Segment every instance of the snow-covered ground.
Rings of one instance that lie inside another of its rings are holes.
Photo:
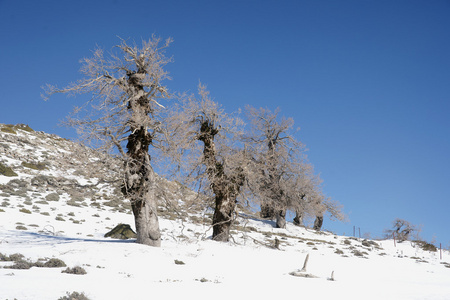
[[[157,248],[139,245],[129,241],[115,240],[103,238],[106,222],[91,220],[79,225],[31,215],[25,216],[8,209],[1,214],[0,233],[0,252],[7,254],[20,253],[34,262],[41,258],[61,258],[69,267],[82,266],[87,272],[86,276],[61,273],[64,268],[33,268],[26,270],[0,269],[0,299],[57,299],[69,291],[83,292],[91,299],[149,299],[155,294],[170,300],[181,296],[187,299],[209,299],[213,296],[219,299],[226,299],[230,297],[270,299],[276,296],[289,297],[315,297],[325,299],[450,299],[450,269],[440,262],[449,262],[449,254],[445,251],[443,260],[439,260],[439,253],[426,252],[413,247],[407,242],[394,246],[392,241],[377,242],[382,249],[362,247],[360,240],[330,235],[318,235],[307,230],[289,225],[286,231],[274,229],[267,224],[257,221],[250,221],[251,225],[259,231],[273,234],[284,233],[290,236],[286,238],[279,237],[281,243],[280,251],[255,242],[252,237],[261,242],[265,241],[258,232],[235,234],[235,242],[226,244],[195,238],[195,232],[204,233],[207,228],[186,223],[184,232],[187,236],[181,237],[180,223],[173,221],[161,220],[161,227],[165,229],[163,247]],[[48,226],[64,233],[57,236],[39,233],[34,230],[13,230],[17,219],[26,224],[38,224],[40,230]],[[132,216],[120,213],[103,214],[109,217],[109,224],[132,223]],[[290,272],[301,269],[307,253],[310,255],[306,272],[319,278],[306,278],[291,276]],[[367,254],[362,257],[356,256],[348,249],[352,246]],[[76,213],[87,220],[94,218],[89,213],[80,211]],[[57,210],[65,214],[72,210],[62,205]],[[94,233],[94,237],[89,238],[74,231]],[[328,280],[333,270],[335,281]],[[335,254],[336,249],[340,249],[345,254]],[[183,261],[184,265],[176,264],[174,260]],[[317,241],[302,242],[300,238]],[[1,262],[4,267],[12,262]],[[343,244],[347,239],[351,244]]]
[[[205,212],[195,222],[186,217],[184,221],[166,216],[159,218],[163,235],[162,248],[154,248],[137,244],[132,240],[118,240],[102,237],[109,229],[120,223],[134,224],[132,215],[126,210],[121,212],[109,206],[91,206],[87,198],[78,205],[70,205],[70,194],[62,193],[57,201],[44,201],[51,190],[38,190],[39,187],[28,187],[27,195],[0,194],[0,253],[7,255],[18,253],[23,254],[27,260],[35,262],[56,258],[63,260],[68,267],[82,266],[88,274],[80,275],[61,273],[66,267],[56,268],[34,267],[30,269],[9,269],[13,262],[0,260],[0,299],[56,299],[65,296],[67,292],[82,292],[90,299],[185,299],[309,299],[450,299],[450,255],[448,251],[438,252],[425,251],[411,241],[394,244],[394,240],[370,241],[325,233],[320,233],[288,223],[287,229],[275,229],[273,223],[241,214],[233,231],[233,241],[228,243],[210,241],[211,227],[199,220],[209,218]],[[0,175],[0,183],[7,185],[11,179],[31,177],[33,172],[50,174],[53,168],[43,171],[18,172],[19,177],[7,177]],[[71,178],[78,180],[81,186],[87,184],[86,177],[74,175],[71,170]],[[4,158],[2,162],[18,166],[21,159]],[[291,272],[313,275],[308,278],[293,276]],[[309,258],[305,273],[300,271],[308,254]],[[9,144],[9,150],[17,152],[23,151]],[[278,249],[274,247],[276,240],[280,243]],[[59,170],[61,176],[65,170]]]

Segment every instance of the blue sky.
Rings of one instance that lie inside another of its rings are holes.
[[[353,225],[377,238],[398,217],[423,226],[422,237],[450,247],[450,174],[450,1],[364,1],[136,1],[14,1],[0,0],[0,123],[28,123],[32,128],[75,139],[74,131],[56,126],[80,99],[57,96],[46,102],[40,100],[41,86],[48,83],[64,86],[80,77],[78,61],[98,45],[107,50],[119,42],[117,36],[136,40],[147,39],[154,33],[164,38],[173,37],[174,41],[168,52],[175,60],[168,68],[173,79],[166,84],[174,91],[195,91],[199,80],[207,85],[213,96],[229,113],[247,104],[272,108],[280,107],[282,114],[293,118],[300,129],[297,137],[307,146],[309,158],[324,181],[324,193],[343,204],[350,220],[347,224],[325,220],[324,227],[339,234],[353,234]]]

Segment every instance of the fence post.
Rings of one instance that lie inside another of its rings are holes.
[[[392,233],[394,242],[394,247],[396,247],[395,233],[394,232]]]
[[[440,260],[442,260],[442,245],[440,242]]]

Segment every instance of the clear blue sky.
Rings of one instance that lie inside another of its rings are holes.
[[[307,146],[310,160],[322,177],[326,194],[342,203],[350,219],[349,223],[325,221],[324,227],[339,234],[352,234],[353,226],[360,227],[362,233],[370,232],[376,238],[398,216],[423,227],[422,237],[450,246],[450,1],[382,1],[311,1],[122,1],[14,1],[0,0],[0,123],[28,123],[32,128],[71,138],[75,137],[73,131],[57,127],[58,121],[68,114],[77,99],[58,96],[45,103],[40,98],[41,86],[50,83],[62,86],[79,78],[79,59],[88,56],[97,44],[108,50],[120,41],[116,36],[137,40],[147,39],[154,33],[164,38],[173,36],[174,42],[168,51],[175,61],[168,68],[173,79],[168,85],[175,91],[195,91],[199,80],[207,84],[212,96],[230,112],[247,104],[272,108],[280,107],[282,114],[293,118],[301,130],[297,137]]]

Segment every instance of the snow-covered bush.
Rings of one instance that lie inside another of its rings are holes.
[[[56,193],[51,193],[49,194],[44,198],[48,201],[59,201],[59,197],[60,198],[58,194]]]
[[[76,266],[72,268],[68,268],[62,271],[62,273],[72,274],[79,275],[83,275],[87,274],[86,270],[83,268],[79,266]]]
[[[89,300],[89,298],[84,295],[86,294],[82,293],[74,292],[70,293],[68,292],[67,291],[66,296],[58,298],[58,300]]]
[[[60,259],[56,258],[52,258],[43,264],[44,267],[53,268],[65,267],[66,266],[65,262]]]

